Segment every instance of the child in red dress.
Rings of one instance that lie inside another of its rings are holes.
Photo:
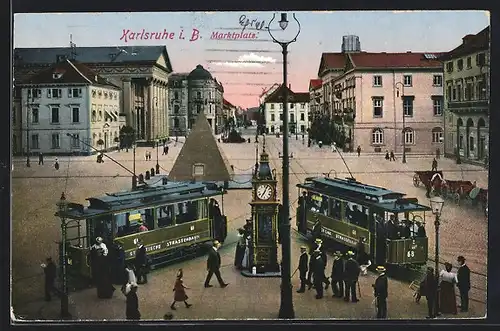
[[[183,273],[182,269],[179,269],[177,274],[177,278],[173,289],[174,293],[174,300],[170,307],[172,310],[176,310],[175,305],[176,302],[184,301],[186,308],[188,308],[192,306],[191,304],[187,303],[188,296],[186,294],[185,289],[189,289],[188,287],[184,286],[182,279],[183,275]]]

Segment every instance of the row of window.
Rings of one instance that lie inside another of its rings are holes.
[[[61,137],[60,133],[51,133],[51,149],[61,149]],[[39,134],[31,134],[30,145],[30,149],[40,149],[40,138]],[[70,140],[70,145],[72,149],[80,149],[80,138],[79,134],[74,134],[70,137],[68,137]],[[98,146],[97,142],[102,139],[102,133],[97,134],[93,132],[92,146]],[[118,132],[114,131],[113,136],[106,137],[109,139],[113,139],[113,141],[118,137]],[[111,145],[113,142],[109,142]]]
[[[374,75],[373,78],[373,86],[376,87],[382,87],[383,85],[383,76],[379,75]],[[434,75],[433,78],[433,86],[439,87],[443,85],[443,76],[441,75]],[[412,87],[413,85],[412,75],[404,75],[403,78],[403,85],[406,87]]]
[[[483,100],[487,99],[486,85],[484,81],[480,80],[475,82],[466,82],[464,85],[460,84],[453,86],[451,84],[447,86],[447,99],[451,101],[462,101],[479,100]]]
[[[271,125],[270,128],[270,132],[273,133],[278,132],[283,132],[283,127],[281,124],[278,128],[278,126]],[[306,131],[306,126],[304,125],[300,125],[300,131],[301,133],[305,133]],[[290,129],[291,131],[289,132],[293,133],[295,132],[295,128],[293,125]],[[279,131],[278,130],[279,127]]]
[[[405,117],[414,117],[414,96],[403,96],[403,111]],[[384,111],[384,97],[372,97],[373,103],[373,116],[376,118],[382,118]],[[432,96],[433,106],[433,112],[434,116],[442,116],[443,112],[443,97],[439,96]]]
[[[52,107],[50,110],[50,124],[60,124],[60,107]],[[32,108],[27,111],[31,120],[30,121],[31,124],[40,124],[40,112],[39,108]],[[80,123],[80,109],[74,106],[71,110],[71,123]],[[13,124],[15,124],[16,119],[13,115]]]
[[[484,53],[478,53],[475,58],[475,62],[476,66],[480,67],[485,65],[486,63],[486,54]],[[446,63],[446,71],[449,72],[453,72],[454,70],[454,65],[455,61],[450,61]],[[457,71],[462,71],[464,68],[464,59],[458,59],[457,61],[456,59],[457,67]],[[472,67],[472,57],[470,56],[466,58],[466,69],[471,69]]]
[[[300,105],[300,109],[305,109],[306,103],[301,103]],[[275,109],[275,104],[273,103],[270,104],[270,109]],[[295,104],[294,103],[290,103],[290,109],[293,109]],[[283,109],[283,104],[281,103],[279,103],[279,109]]]
[[[118,96],[118,92],[115,92],[103,90],[94,90],[96,89],[92,90],[92,96],[94,99],[97,95],[98,98],[100,98],[104,97],[104,99],[112,99],[117,100]]]
[[[45,89],[35,88],[31,88],[27,90],[27,95],[29,99],[34,98],[34,99],[41,98],[42,94],[42,90],[46,90],[46,94],[47,98],[53,98],[55,99],[63,97],[63,88],[49,88]],[[119,92],[106,91],[100,90],[92,90],[92,97],[97,97],[99,98],[104,97],[104,99],[112,99],[117,100]],[[67,98],[82,98],[82,88],[67,88]]]
[[[290,114],[290,122],[295,122],[295,114]],[[305,121],[305,115],[304,113],[300,113],[300,121]],[[270,114],[271,118],[271,122],[274,122],[275,120],[275,114],[273,113]],[[283,121],[283,115],[281,112],[279,115],[279,120],[282,121]]]
[[[379,128],[375,128],[372,132],[372,145],[384,145],[384,133],[383,129]],[[414,130],[410,128],[405,128],[403,136],[404,142],[408,145],[415,144],[416,140],[416,135]],[[443,131],[441,127],[436,127],[431,130],[432,138],[432,143],[438,143],[442,142],[443,138]]]

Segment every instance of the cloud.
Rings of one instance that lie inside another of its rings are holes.
[[[264,64],[272,63],[276,63],[276,59],[272,58],[273,57],[260,56],[254,53],[250,53],[248,54],[244,54],[238,57],[236,61],[217,62],[213,63],[218,66],[222,66],[234,68],[260,68],[264,67]]]

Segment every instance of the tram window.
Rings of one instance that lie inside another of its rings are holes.
[[[105,215],[96,218],[92,220],[93,222],[93,237],[95,237],[91,239],[91,242],[95,241],[95,238],[100,237],[102,237],[104,241],[108,243],[112,241],[111,218],[113,217],[110,215]]]
[[[205,200],[199,200],[198,203],[199,213],[199,217],[200,219],[204,218],[208,218],[208,200],[204,199]]]
[[[330,216],[340,220],[341,218],[341,201],[339,200],[334,199],[330,199],[331,207],[331,212]]]
[[[355,203],[348,203],[347,207],[346,208],[346,218],[348,222],[358,226],[366,228],[367,226],[367,217],[366,212],[363,212],[363,206],[360,205]]]
[[[173,205],[170,205],[166,206],[158,207],[156,210],[158,221],[158,227],[165,227],[173,225],[174,207]]]
[[[176,224],[181,224],[193,221],[198,219],[198,201],[186,201],[188,202],[184,202],[177,204],[176,217]]]
[[[126,235],[128,234],[126,230],[128,228],[127,225],[127,214],[125,213],[123,214],[118,214],[114,216],[115,220],[115,226],[116,232],[115,236],[117,237],[121,237]]]
[[[310,210],[314,212],[322,214],[326,216],[328,216],[329,215],[328,210],[328,196],[313,194],[311,197],[311,201]]]

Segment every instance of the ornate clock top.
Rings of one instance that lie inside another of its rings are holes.
[[[260,156],[260,161],[257,173],[257,179],[264,180],[272,180],[273,178],[272,172],[269,165],[269,156],[266,151],[265,148],[265,140],[264,138],[263,146],[263,150]]]

